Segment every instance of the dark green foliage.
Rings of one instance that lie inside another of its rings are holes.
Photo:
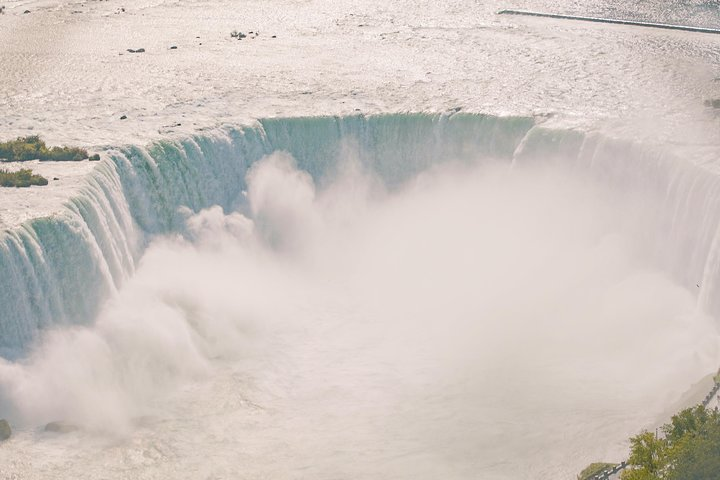
[[[28,187],[32,185],[36,185],[43,186],[48,184],[48,180],[39,175],[33,174],[30,169],[23,169],[13,172],[8,171],[4,169],[0,169],[0,186],[5,187]]]
[[[599,463],[592,463],[581,472],[577,478],[580,480],[588,480],[606,470],[613,468],[617,464],[597,462]]]
[[[631,454],[628,462],[633,468],[624,472],[621,477],[624,480],[654,480],[662,478],[661,474],[666,466],[667,462],[667,440],[659,438],[654,434],[650,432],[643,432],[631,439]]]
[[[674,465],[667,478],[671,480],[707,480],[720,478],[720,424],[716,423],[705,425],[697,434],[688,438],[676,452]]]
[[[698,406],[684,410],[672,417],[671,422],[663,426],[663,430],[667,441],[671,444],[678,444],[682,441],[683,437],[692,436],[703,429],[704,426],[711,420],[713,413],[699,404]]]
[[[91,161],[98,161],[100,160],[100,156],[99,154],[95,154],[89,157],[90,162]]]
[[[667,430],[674,432],[683,431],[682,435],[674,440],[669,472],[665,478],[669,480],[707,480],[720,478],[720,413],[716,410],[708,410],[703,407],[698,407],[684,411],[672,418],[672,428]]]
[[[631,455],[628,463],[632,466],[620,476],[624,480],[720,480],[720,413],[716,410],[709,410],[701,405],[683,411],[672,417],[671,422],[661,427],[665,438],[661,438],[649,432],[644,432],[631,439]]]
[[[54,147],[48,148],[38,135],[32,136],[20,137],[15,140],[6,142],[0,142],[0,161],[7,161],[5,162],[36,160],[55,161],[76,161],[83,160],[88,158],[88,153],[85,149],[73,147]]]

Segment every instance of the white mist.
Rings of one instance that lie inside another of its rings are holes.
[[[590,461],[623,459],[628,436],[649,425],[691,383],[717,366],[718,334],[712,321],[695,310],[695,295],[678,286],[650,262],[639,239],[647,236],[635,205],[614,201],[613,193],[550,167],[509,168],[499,165],[446,165],[424,173],[397,191],[388,192],[370,175],[350,163],[322,190],[285,155],[277,153],[251,167],[243,210],[226,215],[217,207],[189,216],[185,234],[156,240],[147,251],[135,276],[107,306],[92,327],[54,330],[46,335],[24,362],[0,364],[0,402],[24,430],[0,454],[0,462],[34,477],[83,478],[134,476],[142,478],[408,478],[570,478]],[[81,425],[85,430],[63,437],[38,432],[38,427],[55,419]],[[24,471],[22,461],[44,467]]]

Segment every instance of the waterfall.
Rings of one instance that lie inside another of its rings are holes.
[[[92,322],[101,305],[132,275],[147,243],[153,236],[181,231],[185,219],[181,206],[196,211],[218,204],[227,212],[243,207],[246,171],[252,164],[273,151],[284,150],[294,156],[300,169],[308,171],[318,184],[337,167],[339,159],[350,157],[380,177],[391,189],[433,165],[451,160],[470,161],[481,159],[504,162],[516,169],[532,162],[554,162],[612,188],[619,195],[637,195],[647,203],[641,218],[655,234],[646,237],[648,253],[681,284],[698,290],[698,308],[720,315],[720,298],[714,294],[720,287],[720,176],[701,167],[651,147],[573,130],[552,129],[536,124],[532,118],[458,114],[397,114],[393,115],[264,119],[245,127],[228,127],[178,140],[162,140],[145,147],[129,146],[110,150],[74,197],[68,199],[62,212],[51,217],[33,219],[16,228],[0,233],[0,357],[19,358],[44,328]]]

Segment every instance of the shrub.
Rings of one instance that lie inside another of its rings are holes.
[[[32,185],[36,185],[43,186],[48,184],[48,180],[40,175],[35,174],[29,169],[22,169],[13,172],[4,169],[0,169],[0,186],[5,187],[28,187]]]
[[[15,140],[6,142],[0,142],[0,159],[7,162],[35,160],[35,159],[47,161],[78,161],[88,158],[88,153],[85,149],[74,147],[54,147],[48,148],[45,143],[36,135],[31,136],[20,137]]]

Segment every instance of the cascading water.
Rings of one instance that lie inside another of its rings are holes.
[[[0,303],[2,310],[0,317],[0,352],[7,357],[14,357],[45,328],[65,324],[87,323],[94,317],[101,301],[117,289],[118,285],[133,272],[135,259],[139,251],[138,239],[115,167],[109,163],[98,166],[78,196],[69,201],[64,212],[56,217],[34,219],[17,229],[3,232],[0,241]]]
[[[96,455],[99,463],[86,462],[89,476],[109,463],[128,470],[148,461],[159,478],[195,474],[290,478],[300,470],[315,478],[440,477],[537,478],[537,474],[566,475],[598,457],[624,455],[624,439],[675,399],[662,388],[690,375],[703,376],[717,362],[717,341],[706,334],[714,329],[702,312],[717,316],[720,306],[711,293],[717,289],[720,180],[703,169],[651,148],[576,131],[547,129],[528,118],[457,115],[400,115],[271,119],[186,139],[113,150],[60,217],[35,220],[4,234],[0,256],[0,345],[7,362],[0,363],[0,408],[30,433],[45,421],[61,419],[84,424],[90,432],[130,435],[142,453],[129,446],[117,463],[104,447],[91,446],[76,455]],[[197,430],[217,458],[214,467],[193,453]],[[19,448],[54,456],[54,447],[21,437]],[[651,365],[668,361],[664,377]],[[542,452],[546,442],[556,442],[557,450]],[[232,460],[241,451],[248,462]]]
[[[13,359],[43,328],[60,324],[84,324],[93,319],[101,302],[132,272],[148,236],[176,231],[182,227],[184,219],[180,206],[196,211],[218,204],[226,211],[233,211],[244,187],[244,177],[248,167],[268,153],[278,150],[288,151],[297,159],[300,167],[318,179],[331,170],[344,149],[352,149],[364,164],[371,166],[389,183],[397,183],[437,162],[450,158],[489,156],[507,159],[533,123],[531,119],[478,116],[397,115],[373,117],[283,119],[263,120],[259,125],[173,142],[159,142],[147,148],[129,147],[112,153],[112,163],[104,164],[92,175],[82,193],[71,201],[62,218],[38,218],[17,230],[4,233],[0,262],[0,353]]]
[[[43,328],[57,324],[88,323],[97,312],[98,305],[131,274],[148,235],[177,231],[183,224],[182,205],[196,211],[216,204],[233,211],[243,188],[246,169],[268,152],[286,150],[297,159],[298,166],[319,180],[332,169],[341,155],[350,151],[392,186],[435,164],[451,159],[497,158],[520,162],[553,160],[620,190],[648,192],[648,212],[662,233],[663,241],[648,239],[657,256],[685,286],[701,285],[700,306],[713,314],[720,312],[720,299],[711,294],[720,274],[717,206],[720,201],[720,182],[715,175],[675,157],[626,142],[568,131],[532,127],[531,118],[501,118],[473,115],[394,115],[370,117],[330,117],[262,120],[259,125],[173,142],[159,142],[146,149],[132,146],[112,153],[112,163],[98,167],[79,196],[71,200],[63,217],[34,219],[19,229],[4,232],[0,260],[3,274],[0,278],[0,350],[12,358]]]

